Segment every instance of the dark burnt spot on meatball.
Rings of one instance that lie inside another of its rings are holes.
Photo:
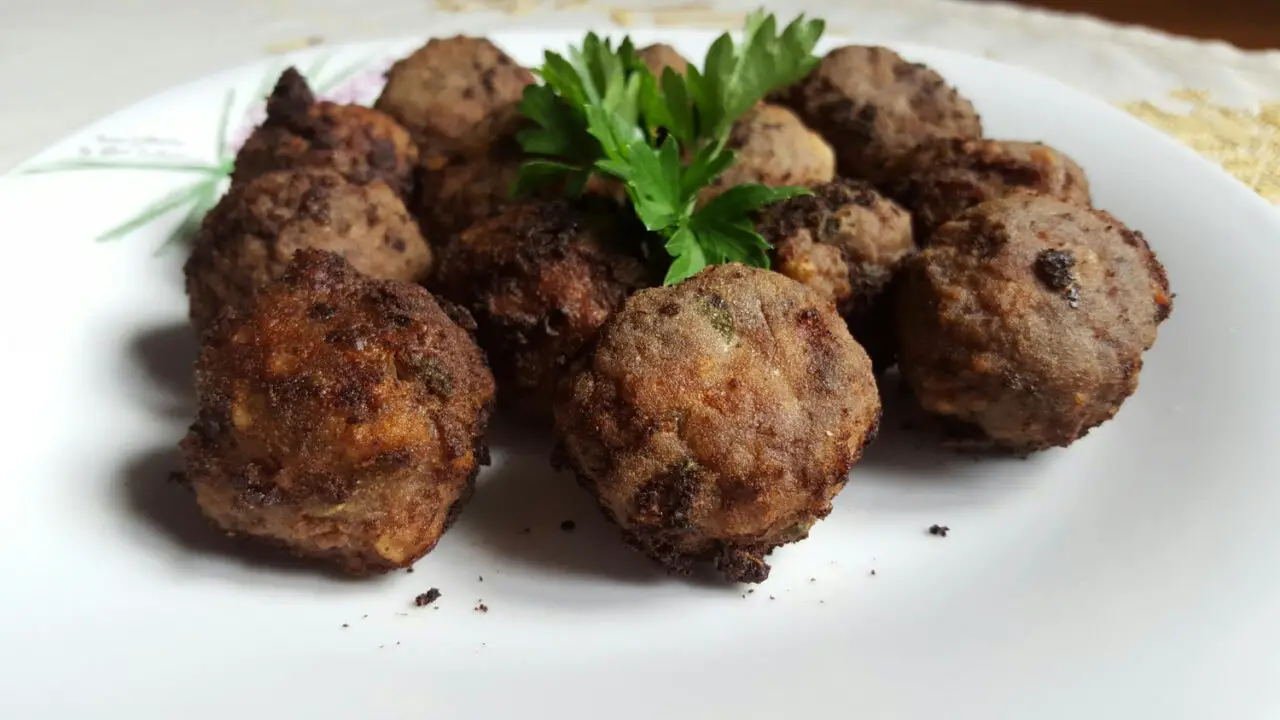
[[[656,477],[640,489],[636,496],[636,506],[633,512],[636,524],[657,529],[684,531],[695,529],[691,517],[697,497],[699,484],[697,463],[689,458],[678,463],[667,472]]]
[[[207,334],[195,369],[199,415],[181,444],[187,474],[202,510],[225,530],[275,542],[300,555],[333,561],[353,573],[377,572],[408,565],[434,546],[471,491],[478,467],[489,460],[484,437],[494,398],[494,384],[481,352],[466,331],[453,323],[426,290],[414,284],[368,279],[335,254],[302,249],[279,280],[268,284],[241,311],[223,318]],[[425,357],[412,383],[403,382],[398,358]],[[413,319],[407,323],[393,319],[400,313]],[[439,392],[446,377],[449,392]]]
[[[334,317],[337,313],[337,308],[327,303],[317,303],[310,308],[308,312],[309,319],[320,321],[328,320]]]
[[[1034,270],[1038,279],[1049,289],[1062,294],[1073,308],[1079,307],[1079,289],[1073,269],[1075,265],[1075,257],[1068,251],[1051,249],[1040,252],[1036,257],[1034,265]]]
[[[282,73],[266,103],[267,124],[278,124],[286,126],[305,123],[307,118],[307,113],[311,106],[315,104],[316,98],[306,80],[296,68],[291,66]]]
[[[716,570],[723,574],[728,581],[741,583],[761,583],[768,579],[770,568],[761,556],[738,547],[727,547],[715,556],[714,563]]]

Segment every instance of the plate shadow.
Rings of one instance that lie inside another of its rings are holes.
[[[154,409],[166,417],[188,420],[194,416],[196,407],[193,379],[193,370],[199,346],[195,330],[185,322],[153,327],[141,332],[130,341],[128,350],[131,362],[151,383]]]
[[[489,436],[493,446],[501,449],[502,460],[498,466],[483,472],[475,497],[461,515],[457,530],[476,537],[484,549],[520,564],[559,574],[570,573],[600,576],[623,582],[657,582],[668,577],[658,565],[623,543],[618,528],[607,521],[588,493],[578,485],[569,472],[558,472],[550,466],[551,434],[547,429],[533,427],[508,418],[498,418]]]
[[[122,504],[135,519],[166,541],[197,557],[214,557],[241,565],[277,572],[303,573],[345,581],[361,581],[356,577],[343,573],[322,563],[294,557],[282,549],[252,538],[229,536],[202,514],[189,487],[173,477],[184,466],[176,444],[139,454],[125,462],[120,469],[117,485],[124,496]]]

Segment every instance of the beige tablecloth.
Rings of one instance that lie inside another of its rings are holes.
[[[1029,10],[999,3],[944,0],[715,0],[711,2],[651,3],[638,0],[281,0],[121,0],[111,3],[84,3],[73,0],[14,1],[0,11],[0,97],[5,98],[5,112],[0,115],[0,171],[9,168],[61,136],[117,108],[179,83],[258,58],[307,46],[419,34],[478,33],[511,27],[691,26],[725,28],[739,27],[743,13],[761,4],[783,14],[802,11],[827,18],[831,32],[851,35],[865,42],[912,42],[977,54],[1036,70],[1121,105],[1219,162],[1260,193],[1280,203],[1280,51],[1244,52],[1222,43],[1205,43],[1085,18]]]

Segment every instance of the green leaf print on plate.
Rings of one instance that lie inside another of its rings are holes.
[[[182,219],[156,250],[158,254],[189,239],[199,227],[203,217],[223,193],[234,166],[236,152],[254,129],[265,117],[265,101],[280,74],[291,64],[282,60],[270,66],[257,86],[252,100],[238,115],[234,112],[238,95],[235,88],[226,89],[222,100],[216,133],[208,162],[181,157],[170,160],[129,157],[94,156],[87,150],[81,150],[89,156],[59,159],[18,169],[16,175],[27,175],[89,171],[160,172],[193,177],[194,181],[185,183],[151,201],[131,217],[97,235],[96,242],[112,242],[125,237],[172,213],[185,209]],[[367,102],[375,96],[382,83],[382,73],[390,61],[377,55],[365,55],[331,70],[334,53],[321,54],[300,70],[319,98],[340,102]],[[107,150],[119,153],[111,144],[140,146],[151,144],[182,146],[182,142],[149,137],[99,138],[99,143],[109,141]]]

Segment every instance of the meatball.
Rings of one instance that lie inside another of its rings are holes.
[[[510,206],[501,214],[464,232],[442,251],[433,286],[443,296],[471,311],[478,326],[478,340],[487,352],[499,382],[502,401],[531,417],[548,416],[552,386],[566,364],[594,337],[599,328],[633,291],[650,283],[651,273],[639,256],[639,232],[622,219],[614,206],[604,202],[576,206],[564,201]]]
[[[735,153],[735,162],[707,188],[700,195],[700,200],[706,201],[733,186],[746,183],[757,183],[773,187],[793,185],[812,185],[832,180],[835,172],[835,158],[832,148],[818,134],[807,128],[793,112],[778,105],[760,104],[750,110],[737,121],[731,130],[727,147]]]
[[[433,169],[423,168],[419,178],[419,189],[413,205],[413,211],[424,232],[431,237],[447,240],[477,223],[492,217],[516,201],[511,196],[511,188],[519,173],[522,157],[514,135],[495,142],[487,154],[478,156],[457,156],[442,161]]]
[[[387,83],[374,106],[407,127],[418,143],[426,168],[434,169],[446,159],[458,155],[485,155],[494,138],[506,135],[518,124],[520,117],[517,105],[525,87],[533,82],[533,76],[487,39],[458,36],[433,39],[410,55],[396,62],[387,72]]]
[[[281,276],[296,250],[309,247],[333,251],[343,255],[358,270],[374,278],[416,281],[426,278],[432,264],[432,252],[398,196],[381,180],[358,186],[345,180],[339,172],[330,169],[310,168],[273,172],[233,187],[205,218],[184,268],[192,322],[198,330],[206,329],[224,308],[242,306],[266,283]]]
[[[906,262],[897,298],[900,372],[925,410],[943,417],[962,441],[1020,453],[1068,445],[1115,414],[1124,400],[1136,390],[1143,352],[1155,343],[1158,326],[1172,311],[1172,298],[1165,272],[1141,234],[1131,231],[1111,215],[1033,193],[1018,193],[974,207],[935,232],[929,247]]]
[[[558,388],[554,409],[558,459],[572,468],[628,542],[676,573],[687,572],[696,561],[711,561],[730,581],[761,582],[770,572],[764,558],[774,547],[805,538],[811,526],[830,512],[832,501],[878,428],[880,403],[869,359],[829,303],[800,283],[769,271],[733,264],[713,266],[677,285],[640,291],[604,326],[592,353],[581,358]]]
[[[671,46],[666,44],[652,44],[637,51],[637,56],[643,64],[647,66],[653,75],[660,80],[665,69],[669,67],[677,74],[684,75],[689,65],[689,61]]]
[[[809,76],[780,94],[779,99],[796,111],[802,120],[821,134],[835,149],[840,174],[881,182],[889,165],[924,142],[939,137],[977,138],[982,134],[980,119],[970,102],[958,94],[937,72],[922,64],[909,63],[893,51],[882,47],[848,46],[832,50]]]
[[[385,114],[363,106],[318,102],[302,75],[290,67],[281,76],[267,103],[267,119],[248,138],[236,157],[233,182],[243,183],[271,171],[308,167],[333,168],[352,182],[363,184],[375,179],[383,180],[402,197],[410,192],[419,152],[406,130]]]
[[[912,213],[918,238],[923,242],[941,225],[969,208],[986,201],[999,198],[1019,189],[1031,190],[1084,206],[1090,206],[1089,184],[1082,167],[1064,154],[1042,143],[950,138],[926,143],[900,161],[893,169],[884,190]]]
[[[887,290],[901,263],[915,250],[910,217],[901,207],[877,193],[870,185],[860,180],[839,179],[813,187],[813,195],[797,197],[765,208],[757,222],[757,230],[774,246],[773,269],[802,283],[833,304],[848,323],[853,336],[868,351],[878,371],[893,363],[891,295]]]
[[[468,323],[465,311],[442,308],[424,288],[406,283],[365,278],[337,255],[307,248],[299,252],[283,277],[263,290],[246,312],[225,317],[207,337],[195,367],[199,414],[181,445],[188,480],[204,513],[226,531],[274,541],[297,554],[332,561],[351,573],[374,573],[409,565],[433,548],[471,494],[479,466],[489,463],[484,437],[496,387],[479,348],[451,317]]]

